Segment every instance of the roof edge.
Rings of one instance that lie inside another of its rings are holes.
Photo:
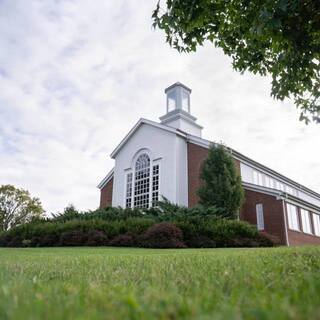
[[[97,188],[101,189],[100,190],[113,178],[114,174],[114,168],[112,168],[109,172],[102,180],[98,185]]]
[[[234,158],[241,161],[246,164],[250,165],[263,171],[271,175],[275,176],[282,181],[290,184],[301,191],[303,191],[319,199],[320,199],[320,194],[315,191],[311,190],[310,188],[306,187],[299,183],[281,174],[276,171],[265,166],[258,162],[247,157],[235,150],[229,147],[228,148]],[[213,144],[218,144],[207,140],[197,137],[190,135],[188,135],[188,141],[203,147],[208,148]]]
[[[185,137],[186,136],[183,132],[178,132],[176,129],[171,127],[164,124],[158,123],[144,118],[140,118],[139,120],[122,140],[114,150],[111,154],[110,156],[114,159],[115,157],[129,139],[143,123],[166,131],[171,133]]]

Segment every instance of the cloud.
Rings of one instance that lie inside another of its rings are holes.
[[[140,117],[156,120],[165,112],[164,88],[178,80],[193,88],[191,104],[192,112],[205,128],[203,137],[217,141],[222,140],[235,149],[320,192],[320,173],[318,140],[320,127],[313,125],[306,126],[298,122],[298,113],[291,102],[281,103],[270,99],[270,79],[257,77],[249,74],[241,75],[232,70],[229,58],[208,44],[191,54],[179,54],[165,43],[163,32],[151,30],[151,14],[157,1],[105,1],[93,6],[91,1],[15,1],[5,0],[0,5],[0,28],[0,184],[9,183],[28,189],[34,195],[39,197],[48,212],[62,210],[68,203],[74,203],[79,209],[95,209],[99,203],[99,192],[96,186],[113,165],[113,161],[108,157],[112,150]]]

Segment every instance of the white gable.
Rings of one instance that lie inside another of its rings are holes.
[[[114,178],[112,206],[125,206],[125,188],[126,174],[132,170],[134,166],[134,162],[138,155],[142,153],[147,153],[151,159],[151,164],[156,163],[160,165],[160,194],[175,203],[187,206],[187,144],[185,138],[179,135],[176,131],[171,128],[166,129],[166,126],[157,124],[157,127],[152,123],[141,121],[120,144],[112,154],[115,159]]]

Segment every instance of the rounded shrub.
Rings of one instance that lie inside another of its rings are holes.
[[[126,234],[120,234],[110,241],[110,245],[112,246],[121,247],[131,247],[135,245],[136,243],[134,235],[128,233]]]
[[[88,239],[87,234],[81,230],[70,230],[72,231],[67,231],[62,233],[60,237],[60,245],[65,246],[82,246],[86,244]]]
[[[104,233],[104,232],[97,230],[91,230],[93,231],[89,231],[87,235],[87,245],[92,246],[104,246],[108,245],[108,238]]]
[[[153,225],[149,228],[143,235],[139,237],[139,242],[140,246],[144,247],[155,248],[182,248],[186,247],[183,241],[183,234],[180,228],[172,223],[164,222]]]

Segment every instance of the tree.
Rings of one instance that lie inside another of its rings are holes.
[[[159,2],[153,13],[153,25],[165,31],[168,43],[181,52],[196,51],[197,47],[207,41],[213,42],[215,46],[223,49],[224,53],[232,58],[233,69],[242,73],[248,71],[265,76],[269,73],[272,77],[271,90],[271,96],[277,99],[293,98],[296,105],[300,110],[300,119],[308,123],[311,119],[319,123],[320,117],[320,0],[247,0],[243,1],[219,0],[166,0],[166,7],[163,12]]]
[[[200,176],[202,183],[198,191],[198,194],[200,198],[200,204],[201,204],[207,207],[214,206],[220,209],[223,215],[234,218],[236,217],[244,199],[244,193],[241,182],[241,178],[237,170],[233,159],[227,149],[222,145],[212,145],[209,150],[208,156],[202,166]]]
[[[44,211],[38,198],[32,198],[27,190],[20,189],[16,188],[12,185],[0,185],[0,231],[5,231],[12,227],[31,221],[34,218],[43,216]]]

